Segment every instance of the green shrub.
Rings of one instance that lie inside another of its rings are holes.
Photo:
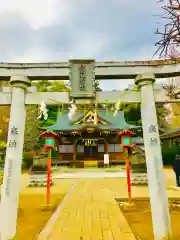
[[[32,166],[33,162],[33,157],[32,153],[26,152],[24,152],[23,155],[23,161],[22,168],[30,168]]]
[[[0,150],[4,150],[5,149],[7,144],[5,143],[7,142],[1,141],[0,142]]]
[[[0,160],[3,161],[5,160],[5,153],[4,152],[0,152]]]
[[[42,172],[47,171],[47,165],[35,164],[37,165],[32,165],[30,169],[30,172],[34,172],[38,171]]]
[[[53,147],[51,154],[51,157],[54,158],[56,158],[57,154],[56,155],[56,151]]]

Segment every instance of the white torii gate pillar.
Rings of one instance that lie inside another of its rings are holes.
[[[153,88],[153,83],[155,82],[155,78],[153,74],[148,73],[146,74],[141,74],[136,77],[135,83],[140,87],[141,91],[141,114],[144,140],[146,159],[148,177],[148,181],[151,207],[154,236],[154,240],[168,240],[172,239],[170,219],[168,203],[168,198],[166,190],[163,168],[162,156],[161,149],[157,117],[154,97]]]
[[[3,183],[2,187],[1,200],[0,227],[1,237],[0,239],[5,240],[10,239],[14,237],[16,233],[16,228],[18,207],[20,186],[21,170],[22,159],[24,139],[25,121],[26,117],[25,104],[25,96],[26,88],[31,85],[28,77],[16,75],[11,77],[10,82],[12,86],[12,94],[10,116],[9,127],[7,144],[6,153],[6,157],[4,171]]]

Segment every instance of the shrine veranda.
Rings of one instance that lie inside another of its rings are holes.
[[[12,87],[9,92],[4,92],[2,87],[0,94],[0,105],[11,105],[8,137],[7,142],[6,157],[1,198],[1,223],[1,238],[6,239],[14,237],[16,233],[17,215],[18,206],[23,148],[26,113],[25,108],[25,104],[33,104],[37,105],[44,101],[47,104],[71,104],[72,99],[76,105],[96,106],[96,104],[105,104],[121,102],[132,103],[141,103],[141,107],[142,125],[146,158],[146,163],[148,171],[148,183],[151,206],[153,227],[155,239],[160,240],[164,239],[171,240],[171,227],[168,206],[168,201],[163,174],[163,169],[160,140],[157,119],[155,104],[157,102],[176,102],[180,100],[173,100],[161,89],[156,89],[154,84],[156,78],[163,78],[180,76],[180,67],[179,60],[175,61],[166,60],[152,61],[141,61],[121,62],[117,61],[101,62],[97,62],[91,60],[70,60],[69,62],[55,63],[0,63],[0,79],[4,81],[10,81]],[[65,92],[59,93],[48,92],[44,93],[29,92],[29,88],[32,80],[70,80],[72,90],[70,94]],[[95,79],[99,80],[124,79],[135,79],[135,83],[136,87],[126,92],[115,91],[95,92],[94,85]],[[86,124],[84,131],[93,132],[97,134],[103,131],[108,127],[115,125],[113,122],[115,118],[107,124],[108,119],[102,118],[100,111],[95,124],[91,125],[89,130]],[[117,132],[121,125],[116,125],[111,129]],[[126,129],[125,122],[123,128]],[[91,152],[96,151],[91,148]],[[121,120],[116,122],[120,124]]]

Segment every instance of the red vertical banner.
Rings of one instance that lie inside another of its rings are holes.
[[[47,196],[46,197],[47,205],[49,205],[50,201],[50,193],[51,179],[51,153],[52,149],[50,147],[48,150],[48,162],[47,167],[48,165],[47,180]]]
[[[131,182],[130,173],[131,169],[129,160],[128,151],[128,147],[124,147],[124,153],[126,165],[127,180],[128,192],[128,198],[130,204],[131,202]]]

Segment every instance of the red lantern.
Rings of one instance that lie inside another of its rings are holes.
[[[48,162],[47,166],[48,164],[47,180],[47,194],[46,196],[47,204],[51,203],[50,202],[50,192],[51,176],[51,156],[52,148],[54,148],[55,141],[55,137],[58,135],[50,131],[47,131],[43,133],[39,136],[42,136],[45,140],[45,142],[44,149],[48,150]]]
[[[44,148],[47,150],[54,148],[55,140],[55,139],[57,135],[57,134],[54,133],[50,131],[45,131],[47,132],[42,133],[40,136],[44,138],[45,142]]]
[[[123,130],[125,131],[119,132],[119,136],[121,136],[121,143],[123,147],[129,147],[129,148],[133,147],[132,140],[132,136],[136,134],[129,130]]]
[[[125,130],[121,132],[120,131],[119,136],[121,136],[121,143],[123,148],[125,161],[126,163],[127,180],[128,190],[128,195],[129,203],[131,203],[131,188],[130,171],[131,171],[129,159],[128,152],[130,151],[127,149],[134,147],[134,144],[132,144],[132,136],[135,135],[132,131],[128,130]]]

